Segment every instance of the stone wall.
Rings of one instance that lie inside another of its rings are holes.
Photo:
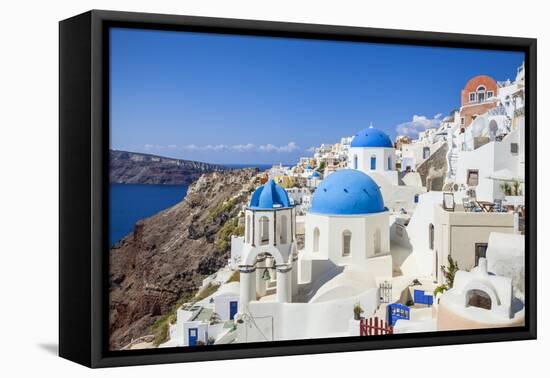
[[[420,175],[422,181],[422,185],[426,187],[428,191],[441,191],[443,188],[447,174],[448,169],[447,158],[448,147],[447,143],[445,143],[426,160],[417,167],[417,171]]]

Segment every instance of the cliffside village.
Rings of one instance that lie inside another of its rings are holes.
[[[460,107],[439,120],[439,127],[422,130],[416,139],[399,135],[395,141],[372,125],[331,145],[324,144],[316,148],[312,156],[302,157],[295,166],[276,165],[261,174],[261,182],[240,214],[245,235],[231,237],[231,255],[227,266],[205,279],[199,293],[207,294],[177,309],[177,321],[170,326],[168,340],[161,347],[185,346],[369,335],[519,326],[524,324],[524,266],[525,172],[524,65],[517,68],[515,79],[500,82],[484,74],[471,78],[460,92]],[[144,346],[134,342],[128,348]]]

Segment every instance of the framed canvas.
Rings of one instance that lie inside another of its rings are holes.
[[[60,22],[60,186],[59,353],[63,357],[91,367],[162,363],[534,339],[536,335],[536,45],[535,39],[104,11],[95,10]]]

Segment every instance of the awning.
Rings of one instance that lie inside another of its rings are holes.
[[[521,183],[525,182],[524,181],[524,178],[519,177],[519,176],[508,169],[504,169],[496,171],[495,172],[487,177],[490,179],[502,181],[517,181]]]

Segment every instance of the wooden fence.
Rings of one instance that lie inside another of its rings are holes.
[[[367,319],[361,319],[360,324],[360,336],[384,335],[393,334],[393,327],[383,320],[376,317],[372,317]]]

